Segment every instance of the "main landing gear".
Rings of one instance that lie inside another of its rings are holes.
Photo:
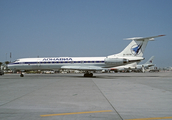
[[[88,70],[84,75],[84,77],[93,77],[93,73],[89,73]]]

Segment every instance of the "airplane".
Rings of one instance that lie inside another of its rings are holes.
[[[136,65],[139,63],[136,62],[122,66],[114,67],[109,69],[110,71],[119,72],[127,72],[131,71],[140,72],[140,71],[145,72],[145,69],[147,69],[152,66],[155,66],[152,64],[154,57],[153,55],[145,64]]]
[[[115,73],[120,72],[129,72],[131,70],[135,69],[137,65],[137,62],[136,62],[122,66],[114,67],[109,69],[109,71],[114,71]]]
[[[154,56],[152,56],[145,64],[141,64],[136,66],[134,70],[134,71],[139,72],[137,71],[145,72],[145,69],[147,69],[152,66],[154,66],[153,62]]]
[[[9,64],[8,63],[8,68],[12,70],[21,70],[19,71],[28,70],[56,70],[63,69],[76,70],[80,70],[85,71],[84,76],[85,77],[93,77],[93,75],[92,71],[100,71],[105,69],[128,64],[135,62],[139,62],[144,59],[143,54],[145,49],[148,42],[149,41],[153,41],[154,39],[155,38],[160,37],[165,35],[157,35],[159,36],[145,37],[146,38],[139,37],[129,38],[125,40],[132,40],[128,46],[121,52],[117,54],[110,55],[105,57],[54,57],[34,58],[26,58],[18,59],[13,62]],[[24,76],[22,72],[21,73],[20,77],[22,77]]]

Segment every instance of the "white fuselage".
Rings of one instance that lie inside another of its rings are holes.
[[[47,70],[52,69],[50,70],[66,69],[64,68],[70,69],[68,68],[72,69],[85,70],[89,70],[88,65],[90,68],[90,70],[102,70],[103,68],[107,68],[113,66],[117,66],[125,64],[123,61],[114,63],[112,64],[106,64],[105,62],[105,58],[107,57],[48,57],[46,58],[25,58],[19,59],[15,61],[14,62],[9,64],[8,67],[9,69],[18,70]]]

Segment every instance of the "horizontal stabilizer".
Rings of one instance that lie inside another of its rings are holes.
[[[164,35],[160,35],[156,36],[148,37],[142,38],[144,37],[139,37],[127,38],[123,40],[135,40],[139,41],[142,40],[140,41],[145,40],[150,40],[151,41],[155,39],[153,38],[161,37],[162,36],[166,36]]]

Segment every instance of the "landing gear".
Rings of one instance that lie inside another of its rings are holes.
[[[93,77],[93,73],[89,73],[88,70],[84,75],[84,77]]]
[[[21,71],[20,77],[24,77],[24,76]]]

